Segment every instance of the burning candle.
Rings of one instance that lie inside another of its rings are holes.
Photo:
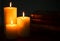
[[[17,18],[16,20],[17,16],[17,8],[16,7],[12,7],[12,3],[10,1],[10,7],[4,7],[4,14],[5,24],[10,24],[11,18],[13,22],[13,24],[15,24],[17,23]]]
[[[23,16],[18,17],[17,20],[17,26],[18,24],[21,30],[20,32],[19,30],[19,35],[25,37],[23,36],[28,36],[29,34],[30,29],[29,31],[30,27],[29,29],[30,25],[30,17],[25,16],[25,13],[23,11]],[[22,28],[21,29],[21,27],[22,27]]]
[[[17,16],[17,8],[16,7],[12,7],[12,3],[10,1],[10,7],[4,7],[4,17],[5,27],[5,31],[7,38],[15,38],[17,35],[18,26],[17,25],[17,18],[16,20]]]
[[[30,23],[30,17],[24,15],[26,14],[23,12],[23,16],[20,17],[21,20],[26,24],[26,23]]]
[[[21,20],[24,24],[25,25],[30,24],[30,17],[25,16],[25,13],[23,11],[23,16],[18,17],[17,21],[18,26],[19,24],[20,26],[19,22],[20,23],[18,20]]]
[[[13,24],[13,21],[11,20],[10,24],[6,24],[6,29],[5,27],[6,31],[5,29],[6,35],[6,37],[9,38],[16,38],[17,34],[18,27],[17,24]]]

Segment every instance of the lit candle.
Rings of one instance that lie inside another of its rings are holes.
[[[20,17],[21,20],[25,23],[30,23],[30,17],[24,15],[26,14],[23,12],[23,16]]]
[[[17,24],[13,24],[13,21],[11,20],[10,24],[6,24],[5,26],[6,26],[5,30],[6,29],[5,31],[7,39],[8,38],[16,38],[17,34],[18,27]]]
[[[17,25],[17,18],[16,20],[17,16],[17,8],[16,7],[12,7],[12,3],[10,1],[10,7],[4,7],[4,20],[6,29],[5,27],[6,38],[7,37],[8,38],[15,38],[17,35],[18,26]]]
[[[26,14],[23,12],[23,16],[18,17],[17,20],[17,26],[18,24],[21,30],[20,32],[19,30],[19,35],[25,37],[23,36],[28,36],[29,34],[30,29],[29,31],[30,27],[29,29],[30,25],[30,17],[24,15]],[[21,29],[21,27],[22,27],[22,28]]]
[[[16,7],[12,7],[12,3],[10,1],[10,7],[4,7],[4,14],[5,24],[10,24],[11,18],[14,24],[18,23],[17,22],[17,18],[16,20],[17,16],[17,8]]]
[[[30,24],[30,17],[24,15],[26,14],[23,12],[23,16],[18,17],[17,22],[18,25],[20,25],[19,22],[20,24],[19,20],[23,22],[24,24],[25,25]]]

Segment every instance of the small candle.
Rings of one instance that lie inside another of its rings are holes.
[[[20,26],[19,22],[20,23],[18,20],[21,19],[19,20],[25,24],[23,25],[27,25],[30,24],[30,17],[24,15],[26,14],[23,12],[23,16],[18,17],[17,21],[18,26],[19,24]]]
[[[5,24],[10,24],[11,19],[15,25],[17,22],[17,18],[16,20],[17,16],[17,8],[16,7],[12,7],[12,3],[10,1],[10,7],[4,7],[4,16]]]
[[[17,20],[17,26],[18,24],[21,30],[20,32],[19,30],[19,35],[25,37],[23,36],[28,36],[29,34],[30,29],[29,31],[30,27],[29,29],[30,25],[30,17],[25,16],[25,13],[23,11],[23,16],[18,17]],[[22,30],[21,28],[22,26]]]
[[[16,38],[17,34],[18,27],[17,24],[13,24],[13,23],[12,19],[10,24],[6,24],[6,31],[5,29],[6,33],[6,37],[9,38]]]

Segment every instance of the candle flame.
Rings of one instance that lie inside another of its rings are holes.
[[[13,24],[13,21],[11,19],[11,24]]]
[[[12,2],[10,2],[10,7],[12,7]]]
[[[23,11],[23,16],[24,18],[25,14]]]

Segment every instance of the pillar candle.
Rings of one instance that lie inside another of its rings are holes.
[[[20,27],[20,30],[22,26],[22,30],[20,32],[19,30],[19,35],[23,37],[25,37],[29,36],[30,30],[30,17],[25,16],[25,13],[23,11],[23,16],[18,17],[17,20],[17,25],[21,26]]]
[[[10,24],[6,24],[5,26],[6,26],[5,30],[6,36],[8,39],[13,39],[17,37],[18,36],[17,31],[18,33],[18,28],[20,28],[16,25],[18,24],[13,24],[13,23],[12,19]]]
[[[17,18],[16,20],[17,16],[17,8],[16,7],[12,7],[12,3],[10,1],[10,7],[4,7],[4,16],[5,24],[10,24],[11,19],[12,20],[14,25],[15,24],[17,23]]]

